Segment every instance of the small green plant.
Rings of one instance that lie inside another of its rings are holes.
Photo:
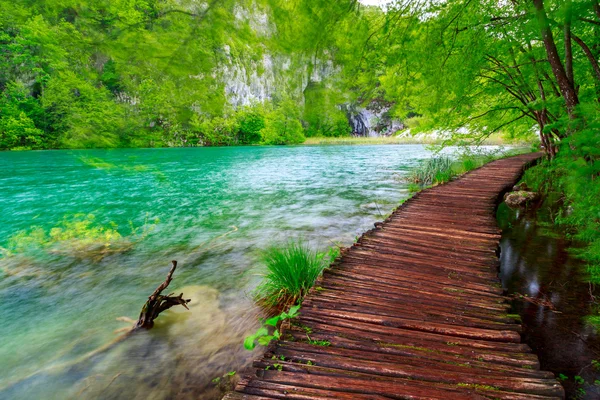
[[[211,382],[215,384],[219,384],[223,378],[228,378],[233,377],[236,373],[236,371],[230,371],[219,377],[217,377],[211,380]]]
[[[557,379],[560,381],[564,381],[568,380],[568,376],[564,375],[565,374],[560,373]]]
[[[307,341],[309,344],[318,346],[327,347],[331,345],[332,344],[328,341],[324,340],[314,340],[309,337],[307,333]]]
[[[283,369],[283,365],[281,364],[276,363],[272,365],[274,366],[273,367],[279,371],[282,371]]]
[[[265,320],[260,328],[252,335],[246,337],[244,341],[244,348],[247,350],[252,350],[256,347],[256,343],[263,346],[267,345],[274,339],[279,339],[281,335],[277,327],[280,322],[289,319],[293,319],[299,315],[300,304],[290,308],[288,312],[284,312],[274,317]],[[274,328],[273,334],[269,333],[269,327]]]
[[[577,384],[581,384],[580,385],[585,383],[585,380],[580,376],[576,376],[575,375],[574,380]]]
[[[258,287],[255,292],[255,298],[259,304],[272,308],[284,308],[289,305],[299,302],[313,285],[325,266],[324,257],[320,256],[301,241],[291,242],[282,248],[273,247],[265,252],[263,259],[268,271],[264,281]]]
[[[321,252],[317,253],[317,259],[323,263],[324,264],[328,264],[332,262],[336,259],[341,255],[341,245],[337,244],[336,245],[331,247],[325,252]]]
[[[477,384],[463,383],[458,383],[457,386],[460,387],[470,388],[478,390],[496,391],[501,390],[499,388],[494,386]]]

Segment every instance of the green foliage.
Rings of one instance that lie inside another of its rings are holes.
[[[106,2],[44,0],[40,2],[14,2],[0,0],[0,149],[29,148],[234,145],[239,144],[296,144],[304,141],[304,130],[330,136],[346,135],[348,124],[337,106],[347,100],[341,93],[349,92],[340,79],[340,68],[331,76],[314,77],[323,63],[335,61],[336,53],[351,49],[347,43],[342,50],[344,32],[350,30],[356,3],[352,0],[333,2],[258,0],[254,2],[228,0],[205,3],[187,0],[145,1],[118,0]],[[273,74],[274,83],[268,83],[273,104],[259,104],[232,110],[224,90],[226,80],[254,80],[266,73]],[[302,93],[306,85],[306,73],[321,86],[317,97]],[[267,71],[263,61],[267,56],[276,63],[273,71]],[[232,78],[226,71],[246,71]]]
[[[35,149],[44,148],[47,144],[47,137],[43,130],[37,127],[33,118],[38,119],[42,118],[43,112],[38,101],[28,95],[27,88],[20,82],[9,82],[0,96],[0,149],[5,148],[26,148]]]
[[[281,335],[277,328],[280,322],[291,319],[296,318],[299,314],[300,305],[291,306],[289,310],[271,318],[267,319],[262,323],[260,328],[252,335],[246,337],[244,341],[244,348],[247,350],[253,350],[258,342],[259,345],[266,346],[273,340],[279,339]],[[268,333],[270,328],[274,328],[272,334]]]
[[[236,371],[230,371],[219,377],[217,377],[211,380],[211,382],[215,384],[219,384],[220,383],[222,379],[228,379],[236,375]]]
[[[455,175],[453,167],[453,160],[449,157],[445,156],[441,156],[428,159],[423,162],[417,167],[411,170],[405,179],[410,183],[425,186],[447,182],[451,180]]]
[[[568,376],[564,375],[565,374],[560,373],[557,379],[561,381],[565,381],[568,380]]]
[[[238,125],[236,120],[222,117],[217,117],[210,119],[201,120],[198,116],[194,115],[191,123],[193,136],[192,145],[221,146],[226,146],[234,144],[236,139],[234,135],[238,130]]]
[[[312,286],[322,271],[325,265],[322,257],[320,257],[305,244],[301,241],[290,241],[283,247],[273,247],[264,252],[263,261],[267,269],[265,279],[256,290],[255,297],[258,302],[268,307],[283,307],[300,301]]]
[[[306,136],[311,137],[315,136],[326,137],[338,137],[347,136],[352,132],[346,114],[338,106],[345,101],[340,97],[336,96],[335,92],[326,88],[322,83],[312,83],[304,90],[305,103],[303,119],[307,125]]]
[[[600,118],[596,115],[587,115],[586,126],[575,131],[563,141],[555,158],[551,160],[546,160],[525,172],[523,180],[526,184],[544,195],[558,207],[555,211],[554,222],[566,232],[567,236],[582,242],[586,246],[576,251],[576,255],[586,261],[587,267],[587,279],[594,284],[600,283],[600,206],[598,200],[600,196],[600,137],[597,133],[600,129]],[[589,317],[589,322],[596,323],[600,320],[597,315]]]
[[[265,127],[265,117],[263,108],[258,105],[253,105],[255,106],[242,108],[237,115],[239,129],[238,132],[238,139],[240,144],[259,144],[262,140],[262,131]]]
[[[299,144],[305,141],[304,131],[300,119],[298,107],[291,99],[286,99],[279,104],[275,109],[267,114],[265,120],[265,126],[262,131],[263,143],[269,145]]]
[[[534,168],[526,173],[524,180],[530,186],[539,191],[547,194],[558,193],[562,202],[555,219],[555,223],[564,228],[570,236],[587,244],[583,250],[579,250],[576,254],[588,262],[588,277],[591,282],[600,283],[600,210],[597,199],[600,198],[600,185],[595,174],[584,176],[586,168],[581,166],[588,163],[579,158],[573,159],[558,157],[552,162],[546,162]]]

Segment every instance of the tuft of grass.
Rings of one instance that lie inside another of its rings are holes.
[[[456,174],[454,171],[452,159],[446,156],[441,156],[425,160],[425,161],[411,171],[405,179],[410,183],[425,186],[447,182],[451,180]]]
[[[416,167],[412,169],[404,179],[408,184],[408,189],[410,193],[418,192],[427,187],[448,182],[461,175],[480,167],[489,162],[502,158],[526,152],[524,148],[518,148],[506,151],[503,147],[490,152],[483,149],[464,149],[452,157],[444,155],[425,160]]]
[[[324,258],[320,256],[301,241],[290,241],[283,247],[273,247],[264,252],[263,261],[268,271],[263,282],[258,287],[255,293],[255,300],[260,304],[270,308],[285,308],[299,302],[313,285],[325,266]]]

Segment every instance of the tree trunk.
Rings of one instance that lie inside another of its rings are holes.
[[[572,42],[571,23],[570,10],[567,10],[567,15],[564,26],[565,64],[565,71],[570,84],[573,87],[575,87],[574,78],[573,63]]]
[[[596,79],[595,81],[597,96],[598,94],[598,100],[600,103],[600,66],[598,62],[594,56],[591,50],[586,44],[583,40],[575,35],[573,35],[573,39],[582,49],[589,61],[594,71]]]
[[[548,158],[553,159],[556,153],[556,148],[552,137],[544,132],[544,129],[549,120],[547,108],[544,106],[543,110],[536,111],[532,111],[536,118],[539,128],[539,134],[541,143]],[[547,99],[546,92],[537,66],[537,62],[534,56],[532,54],[530,57],[535,74],[540,98],[545,104]],[[529,52],[532,53],[532,47],[530,41],[527,44]]]
[[[567,111],[571,119],[575,119],[575,107],[579,104],[579,100],[573,84],[570,81],[561,60],[550,26],[544,5],[544,0],[532,0],[535,7],[540,29],[542,39],[552,71],[555,77],[562,95],[566,104]]]

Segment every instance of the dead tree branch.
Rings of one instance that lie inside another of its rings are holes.
[[[155,290],[144,305],[140,313],[140,315],[133,329],[145,328],[149,329],[153,327],[154,321],[160,313],[174,306],[181,305],[187,309],[188,309],[187,305],[192,299],[182,299],[183,293],[178,296],[172,296],[173,292],[165,296],[161,295],[162,291],[167,288],[171,281],[177,265],[177,261],[173,260],[172,262],[172,266],[164,282],[160,285]]]

